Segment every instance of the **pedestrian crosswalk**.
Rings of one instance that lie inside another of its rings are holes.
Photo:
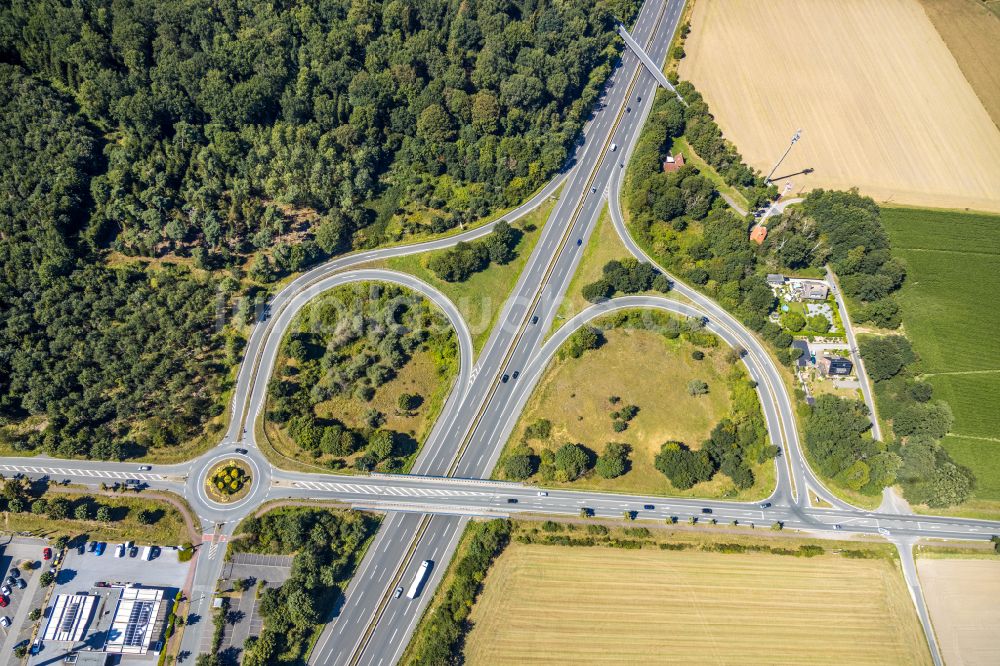
[[[74,477],[105,478],[115,480],[122,480],[133,479],[145,481],[159,481],[164,479],[163,475],[150,473],[86,469],[76,468],[21,465],[0,465],[0,472],[7,473],[42,474],[53,476]]]
[[[491,496],[495,493],[490,492],[454,489],[447,489],[423,487],[373,485],[356,483],[344,483],[309,481],[295,481],[292,486],[299,488],[342,494],[419,497],[486,497]]]

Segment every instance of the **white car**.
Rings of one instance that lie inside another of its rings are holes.
[[[613,152],[615,152],[617,148],[617,147],[616,143],[612,143],[610,147],[610,151]]]
[[[3,616],[5,617],[0,618],[0,626],[4,627],[5,628],[10,626],[11,622],[10,618],[6,616]]]
[[[540,491],[536,494],[540,497],[543,497],[548,496],[548,493],[545,491]]]
[[[11,587],[7,585],[3,585],[0,589],[0,593],[8,597],[11,593]]]

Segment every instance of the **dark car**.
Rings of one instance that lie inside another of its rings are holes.
[[[533,316],[531,320],[531,324],[537,324],[539,318],[536,314],[536,316]]]
[[[16,584],[19,590],[20,589],[25,589],[26,587],[26,583],[23,578],[19,578],[17,579],[16,580]]]
[[[506,502],[509,504],[516,504],[518,503],[518,499],[514,498],[507,498]]]
[[[578,239],[576,243],[578,247],[582,245],[582,239]],[[595,190],[596,192],[596,189]]]
[[[509,375],[507,374],[503,374],[502,378],[502,382],[505,383],[509,380]]]
[[[710,508],[702,508],[701,511],[702,514],[712,514],[713,512],[714,511]]]
[[[761,509],[766,509],[771,507],[773,505],[769,502],[764,502],[759,505],[760,510]]]
[[[78,554],[83,555],[85,552],[85,545],[82,543],[78,545],[77,550]]]
[[[129,558],[134,558],[138,556],[139,550],[137,546],[132,546],[129,550]]]
[[[8,573],[10,577],[19,578],[21,574],[20,573],[19,569],[15,568],[11,568]]]
[[[88,545],[88,548],[89,552],[94,552],[97,546],[97,542],[95,541],[90,541]]]
[[[626,112],[630,112],[631,110],[631,109],[628,105],[626,108]]]
[[[242,455],[246,455],[248,454],[248,450],[244,448],[238,448],[234,451],[238,454]]]
[[[512,375],[512,378],[516,380],[519,376],[519,371],[514,371]]]
[[[650,511],[655,509],[654,505],[649,504],[645,504],[643,508],[645,510]]]

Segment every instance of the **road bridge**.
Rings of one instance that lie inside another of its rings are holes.
[[[636,54],[640,61],[644,66],[653,76],[659,85],[669,90],[687,107],[686,102],[677,91],[665,76],[660,68],[646,52],[640,44],[635,40],[624,26],[619,23],[617,27],[617,31],[631,51]]]

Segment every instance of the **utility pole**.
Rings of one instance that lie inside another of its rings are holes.
[[[793,136],[789,145],[786,149],[784,153],[771,170],[768,175],[765,181],[765,185],[769,185],[771,182],[771,177],[785,158],[786,158],[792,147],[801,137],[802,130],[798,129]]]

